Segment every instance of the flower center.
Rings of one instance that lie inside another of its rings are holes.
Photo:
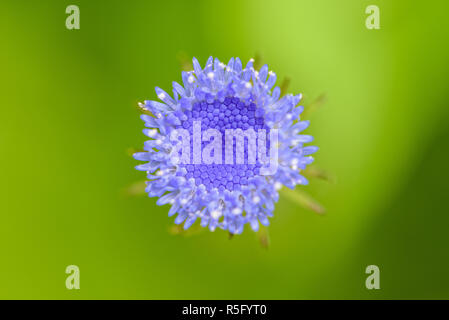
[[[222,141],[222,159],[221,164],[194,164],[180,165],[187,169],[186,179],[194,178],[196,186],[203,184],[207,189],[218,188],[221,192],[226,189],[230,191],[237,190],[246,185],[251,177],[259,175],[259,171],[261,164],[256,159],[256,163],[248,162],[248,139],[244,138],[244,149],[243,163],[236,162],[237,150],[237,140],[232,145],[232,151],[233,159],[232,164],[226,164],[225,160],[226,150],[226,130],[231,129],[240,129],[244,131],[249,129],[253,129],[257,135],[258,130],[265,129],[267,133],[269,129],[265,124],[263,117],[256,117],[256,104],[250,99],[244,101],[235,97],[228,97],[222,100],[216,99],[204,101],[194,103],[192,110],[186,112],[188,119],[181,124],[178,128],[183,128],[187,130],[192,134],[194,123],[201,122],[201,133],[209,129],[215,129],[221,133]],[[202,141],[202,149],[210,143],[209,141]],[[191,154],[193,154],[193,145],[191,144]],[[267,149],[269,144],[267,140]]]

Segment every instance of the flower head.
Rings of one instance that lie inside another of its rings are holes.
[[[150,197],[158,197],[157,205],[170,204],[169,216],[176,215],[175,224],[184,223],[184,229],[189,228],[196,220],[200,220],[201,225],[213,231],[218,227],[237,235],[243,231],[245,224],[249,224],[254,231],[258,231],[259,223],[269,225],[268,217],[272,217],[275,203],[279,199],[278,190],[284,185],[292,189],[299,184],[307,184],[307,180],[299,172],[314,160],[310,155],[316,151],[318,147],[302,145],[313,140],[312,136],[298,134],[309,126],[309,122],[298,120],[304,107],[298,105],[302,95],[286,95],[281,98],[279,86],[272,89],[276,81],[276,76],[266,65],[256,72],[251,59],[244,69],[239,58],[232,58],[227,65],[210,56],[203,70],[195,57],[193,61],[194,71],[182,72],[183,86],[173,81],[173,97],[161,89],[156,87],[156,94],[160,101],[147,101],[141,106],[155,115],[141,115],[147,128],[143,131],[150,139],[144,143],[144,151],[134,154],[135,159],[147,162],[137,166],[138,170],[146,171],[148,180],[146,190]]]

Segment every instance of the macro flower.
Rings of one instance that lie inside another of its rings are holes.
[[[183,85],[173,81],[173,97],[156,86],[156,94],[160,101],[146,101],[140,105],[145,110],[150,111],[152,115],[143,114],[141,118],[145,123],[144,133],[151,139],[144,143],[144,152],[134,153],[134,159],[147,162],[135,168],[147,172],[146,191],[150,197],[158,197],[157,205],[170,204],[169,216],[177,215],[174,222],[187,229],[198,219],[202,227],[208,227],[211,231],[220,228],[234,234],[240,234],[247,223],[256,232],[259,228],[259,224],[268,225],[279,197],[278,190],[283,186],[293,189],[297,185],[307,185],[307,180],[299,173],[313,162],[312,154],[319,149],[314,146],[303,146],[313,140],[313,136],[299,134],[309,126],[309,121],[300,121],[303,106],[297,106],[301,99],[301,95],[286,95],[282,97],[280,87],[275,87],[276,75],[265,65],[257,72],[253,67],[253,58],[244,69],[239,58],[231,58],[227,65],[210,56],[203,70],[197,59],[193,59],[193,71],[181,73]]]

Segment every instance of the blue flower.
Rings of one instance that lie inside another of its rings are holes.
[[[144,133],[152,139],[144,143],[144,152],[134,153],[134,158],[147,163],[136,166],[138,170],[146,171],[148,180],[146,190],[150,197],[158,197],[157,205],[170,204],[169,216],[176,215],[175,224],[184,223],[185,230],[199,219],[201,226],[214,231],[217,227],[228,231],[233,234],[240,234],[248,223],[255,232],[259,229],[259,222],[265,226],[269,224],[268,218],[273,216],[274,206],[279,197],[278,190],[283,186],[293,189],[296,185],[309,183],[299,172],[314,160],[310,155],[317,151],[317,147],[303,145],[313,140],[312,136],[299,133],[309,126],[309,121],[300,121],[299,116],[303,110],[303,106],[297,106],[301,99],[301,95],[286,95],[281,98],[280,87],[275,87],[276,75],[265,65],[258,71],[254,70],[252,58],[244,69],[239,58],[231,58],[227,65],[210,56],[203,70],[195,57],[193,61],[194,71],[182,72],[183,86],[173,81],[173,97],[158,87],[156,93],[160,101],[146,101],[140,106],[154,114],[140,116],[145,123]],[[190,134],[187,138],[188,146],[180,152],[179,132]],[[243,138],[243,160],[238,158],[238,137]],[[249,136],[242,133],[257,132],[257,143],[252,146]],[[226,141],[229,130],[234,130],[235,136]],[[213,142],[209,138],[211,132],[215,134]],[[205,158],[214,158],[215,162],[207,162]],[[272,170],[267,169],[268,161]],[[217,143],[211,149],[212,142]]]

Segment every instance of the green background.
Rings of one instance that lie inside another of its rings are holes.
[[[449,27],[447,16],[449,5],[444,1],[314,1],[72,1],[2,1],[0,5],[1,60],[0,101],[1,184],[0,195],[0,298],[79,299],[288,299],[359,298],[364,299],[449,298],[449,212],[447,204],[449,173],[448,125]],[[157,207],[153,198],[129,195],[129,186],[145,177],[133,167],[139,163],[129,156],[128,148],[141,148],[144,141],[143,124],[135,107],[138,101],[155,98],[154,86],[170,91],[171,81],[181,81],[179,55],[196,56],[203,65],[210,54],[226,62],[234,55],[246,61],[257,53],[281,78],[291,78],[289,92],[303,92],[306,104],[324,93],[327,101],[310,116],[311,125],[307,131],[320,148],[315,163],[337,177],[336,184],[314,179],[308,187],[300,187],[327,208],[324,216],[316,215],[282,195],[269,228],[270,242],[268,249],[261,247],[256,234],[249,230],[230,240],[224,231],[202,232],[189,236],[169,233],[174,218],[167,218],[168,206]],[[80,266],[81,290],[65,289],[65,267],[72,264]],[[371,4],[379,5],[381,30],[368,30],[365,26],[365,7]],[[380,266],[380,290],[365,289],[365,267],[372,264]],[[79,5],[81,30],[65,29],[66,7],[71,4]]]

